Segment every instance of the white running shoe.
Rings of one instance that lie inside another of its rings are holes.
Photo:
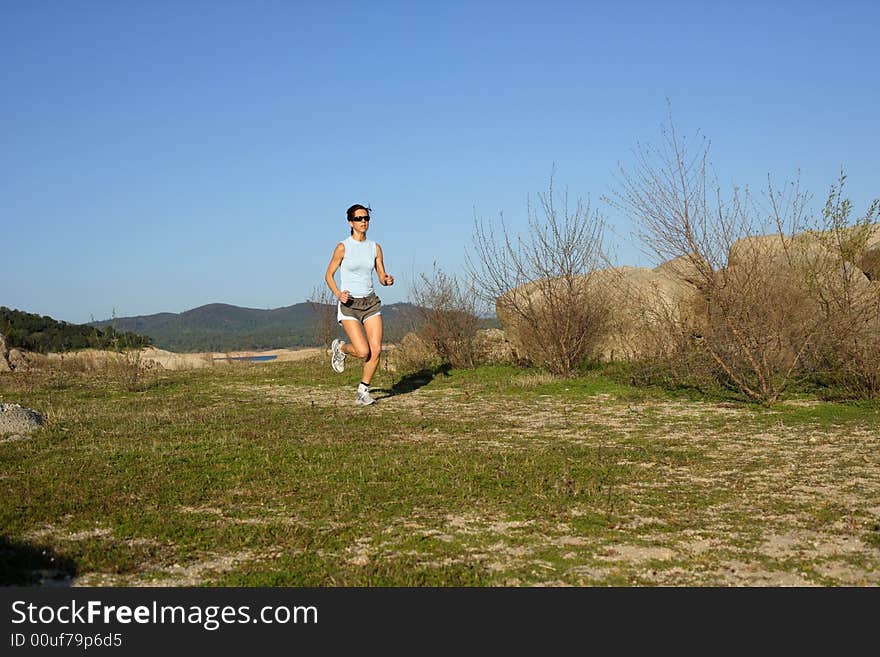
[[[334,371],[341,374],[344,370],[346,353],[342,351],[341,347],[344,343],[344,341],[340,339],[334,339],[331,344],[331,366]]]
[[[369,391],[364,391],[362,392],[358,391],[356,395],[355,404],[361,406],[367,406],[375,403],[375,400],[370,396]]]

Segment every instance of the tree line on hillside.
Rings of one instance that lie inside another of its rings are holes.
[[[176,352],[220,352],[246,350],[261,350],[315,346],[311,333],[290,332],[281,330],[260,330],[245,332],[232,332],[227,330],[191,329],[189,330],[156,330],[153,335],[154,342],[160,348]]]
[[[177,314],[164,313],[159,315],[115,318],[112,322],[116,329],[130,331],[149,336],[156,347],[177,352],[216,352],[310,347],[326,345],[335,337],[343,337],[344,333],[336,321],[336,304],[325,301],[316,301],[269,311],[260,311],[223,304],[212,304]],[[422,320],[419,311],[407,303],[395,303],[382,307],[385,318],[385,341],[391,343],[399,342],[407,333],[416,329]],[[97,328],[105,329],[112,324],[109,320],[91,323]],[[316,330],[316,322],[320,324],[321,330]]]
[[[90,326],[73,324],[46,316],[15,310],[2,306],[0,310],[0,332],[6,339],[7,346],[40,353],[61,352],[88,348],[103,349],[123,349],[149,346],[152,342],[149,337],[130,332],[121,332],[110,326],[100,329]]]

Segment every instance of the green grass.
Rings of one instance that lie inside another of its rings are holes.
[[[355,586],[674,585],[779,584],[794,578],[819,585],[880,584],[878,405],[799,400],[772,407],[627,385],[613,372],[594,367],[571,379],[555,379],[537,371],[501,366],[464,370],[436,369],[405,376],[381,369],[374,382],[378,405],[357,409],[352,402],[359,369],[333,374],[323,359],[290,363],[238,363],[209,370],[156,373],[133,390],[114,374],[41,372],[0,375],[0,401],[20,403],[44,413],[47,425],[27,440],[0,443],[0,550],[2,583],[32,583],[54,574],[72,576],[82,585]]]

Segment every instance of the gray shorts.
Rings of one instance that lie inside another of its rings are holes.
[[[364,321],[374,316],[381,315],[381,302],[378,296],[374,292],[366,297],[350,297],[348,302],[344,304],[338,301],[337,310],[337,320],[340,325],[343,320],[349,320],[358,321],[363,324]]]

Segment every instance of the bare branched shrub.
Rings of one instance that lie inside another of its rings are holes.
[[[319,344],[329,347],[333,339],[337,334],[338,328],[336,317],[336,299],[326,286],[316,286],[312,291],[308,302],[314,314],[313,327],[313,336]]]
[[[753,399],[773,403],[801,370],[822,329],[822,317],[816,310],[816,298],[811,285],[818,263],[827,263],[829,252],[813,241],[796,237],[807,228],[805,209],[807,198],[796,185],[787,186],[781,192],[768,183],[765,208],[760,208],[748,191],[736,189],[725,200],[717,183],[708,173],[708,143],[703,140],[695,155],[690,155],[686,141],[678,137],[671,122],[659,147],[639,147],[632,171],[621,169],[620,188],[611,201],[638,222],[645,245],[660,261],[675,260],[688,271],[688,283],[694,285],[702,300],[703,313],[671,312],[668,333],[678,338],[679,354],[691,359],[702,353],[720,382],[738,390]]]
[[[426,344],[430,345],[442,361],[458,368],[469,368],[477,365],[474,338],[480,323],[478,315],[478,300],[472,288],[460,282],[456,276],[448,274],[438,267],[435,262],[432,274],[420,274],[420,281],[411,292],[419,326],[418,334]]]
[[[880,241],[880,224],[875,223],[880,213],[880,199],[875,199],[864,215],[852,221],[852,202],[842,196],[846,177],[842,172],[837,184],[832,186],[825,205],[820,229],[815,233],[829,251],[840,256],[827,263],[824,268],[816,268],[816,279],[814,284],[825,324],[816,352],[816,368],[830,376],[831,380],[851,395],[858,397],[878,397],[880,393],[880,281],[870,280],[868,275],[873,273],[871,256]]]
[[[605,258],[603,247],[604,222],[600,214],[580,199],[571,207],[567,193],[555,197],[552,178],[548,190],[538,195],[538,208],[528,202],[528,234],[524,237],[511,235],[501,215],[497,226],[483,221],[475,221],[472,252],[467,255],[468,270],[474,280],[476,293],[486,301],[495,305],[497,315],[504,325],[506,336],[521,359],[542,367],[555,374],[570,376],[583,361],[597,357],[601,340],[608,329],[608,299],[593,275]]]
[[[833,329],[834,339],[825,344],[822,352],[823,358],[819,363],[824,369],[833,383],[851,396],[858,398],[880,398],[880,361],[877,356],[880,351],[880,301],[876,297],[868,313],[851,324],[844,326],[842,322],[835,322]]]

